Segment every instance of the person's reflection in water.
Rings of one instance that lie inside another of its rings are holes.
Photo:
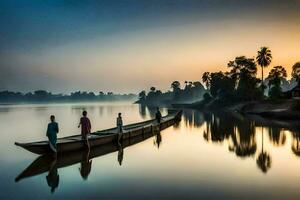
[[[48,185],[51,189],[51,193],[54,193],[55,189],[58,187],[59,183],[59,177],[57,167],[57,161],[56,156],[52,161],[50,165],[49,172],[47,176],[46,177],[47,183]]]
[[[124,152],[123,149],[122,144],[119,144],[118,147],[118,160],[120,167],[122,165]]]
[[[158,150],[162,141],[161,133],[160,130],[158,130],[154,133],[156,134],[155,137],[154,141],[153,142],[154,146],[157,146]]]
[[[81,175],[84,180],[87,180],[89,175],[91,171],[92,164],[92,160],[89,159],[90,153],[89,149],[88,151],[85,151],[87,152],[83,154],[83,158],[81,162],[81,167],[79,168],[80,172]]]
[[[162,139],[160,131],[159,131],[156,136],[156,139],[154,143],[156,144],[157,148],[159,148],[162,141]]]

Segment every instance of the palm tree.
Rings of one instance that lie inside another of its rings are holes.
[[[264,91],[264,85],[263,83],[264,79],[263,74],[264,76],[263,72],[263,68],[268,67],[270,64],[272,60],[271,50],[267,47],[261,47],[261,49],[257,52],[257,56],[256,59],[257,63],[261,66],[262,72],[262,84],[261,82],[262,91]]]
[[[139,93],[139,97],[140,101],[145,101],[146,97],[146,92],[144,90]]]
[[[292,66],[292,77],[296,79],[299,85],[300,79],[300,62],[298,62],[296,63]]]
[[[202,80],[206,87],[208,89],[210,85],[210,73],[208,72],[204,72],[202,76]]]
[[[185,89],[187,87],[188,81],[185,81]]]
[[[153,92],[155,92],[156,88],[152,86],[151,88],[150,86],[150,91]]]

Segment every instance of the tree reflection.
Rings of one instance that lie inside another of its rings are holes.
[[[195,128],[201,127],[204,123],[205,121],[204,114],[201,112],[193,110],[184,110],[183,113],[183,119],[185,120],[183,120],[187,128],[188,127],[197,127]]]
[[[253,122],[246,120],[241,121],[243,122],[237,123],[234,127],[231,137],[234,147],[232,148],[235,152],[236,155],[240,157],[248,157],[254,155],[256,151],[257,147],[255,137],[255,126]]]
[[[295,130],[292,134],[293,138],[292,139],[292,151],[296,156],[300,156],[300,132],[296,131]]]
[[[269,130],[269,137],[271,141],[274,144],[272,145],[278,146],[282,146],[284,145],[286,140],[286,136],[282,130],[282,128],[274,127],[270,127],[268,128]]]
[[[157,107],[151,106],[147,106],[147,108],[149,112],[149,114],[152,119],[155,118],[156,110],[157,112]]]
[[[264,145],[263,130],[263,126],[262,129],[262,148],[261,152],[258,157],[256,161],[257,165],[262,171],[263,173],[267,173],[267,172],[271,167],[271,161],[272,163],[271,156],[265,151],[264,150]]]
[[[221,114],[215,115],[217,114],[212,115],[205,114],[204,117],[206,121],[206,129],[203,134],[204,139],[207,141],[211,141],[216,143],[220,143],[226,140],[230,140],[231,144],[229,147],[229,151],[235,152],[236,155],[240,157],[245,157],[254,155],[256,151],[257,147],[255,137],[255,127],[254,123],[248,120],[241,118],[237,118],[233,116],[229,115],[224,116]]]
[[[139,112],[140,116],[144,119],[146,118],[146,106],[144,104],[140,104],[139,107]]]

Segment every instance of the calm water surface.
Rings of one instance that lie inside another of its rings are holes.
[[[205,114],[198,111],[185,110],[180,124],[169,128],[161,132],[161,141],[155,136],[124,149],[120,166],[120,156],[115,152],[92,159],[91,164],[91,170],[84,174],[80,173],[81,162],[49,172],[46,172],[15,182],[15,178],[39,156],[22,149],[14,145],[14,141],[26,142],[45,139],[45,131],[49,116],[54,113],[60,126],[59,137],[71,135],[79,133],[77,126],[82,110],[86,109],[91,120],[93,130],[109,128],[115,125],[115,119],[118,112],[122,112],[124,124],[150,119],[154,114],[152,109],[124,102],[125,103],[93,103],[71,104],[21,105],[0,106],[0,119],[1,141],[0,149],[1,169],[0,195],[1,199],[22,199],[26,198],[51,199],[74,199],[91,198],[116,199],[123,198],[130,199],[193,198],[202,197],[232,199],[251,199],[255,198],[274,199],[300,199],[300,139],[300,135],[297,127],[290,129],[276,125],[267,125],[238,116]],[[168,112],[163,109],[163,115]]]

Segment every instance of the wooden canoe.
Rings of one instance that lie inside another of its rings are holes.
[[[115,143],[110,143],[99,146],[93,147],[90,149],[90,153],[88,150],[81,150],[70,152],[71,151],[61,153],[55,158],[50,154],[41,155],[35,160],[15,178],[16,183],[17,182],[24,179],[45,173],[52,169],[53,163],[55,161],[55,168],[58,169],[66,167],[71,166],[78,163],[85,163],[94,158],[100,157],[114,152],[120,152],[116,161],[120,162],[120,158],[122,163],[123,159],[124,149],[133,145],[137,144],[155,136],[156,138],[156,143],[161,142],[161,132],[156,130],[152,133],[147,133],[133,137],[122,140],[121,146]],[[120,156],[121,155],[121,159]]]
[[[175,111],[177,112],[172,112],[162,118],[162,120],[160,124],[157,123],[155,119],[150,120],[133,124],[130,124],[123,127],[123,133],[122,140],[126,139],[140,135],[153,132],[157,129],[164,129],[172,125],[181,119],[182,111]],[[57,151],[58,153],[70,151],[82,150],[87,148],[85,142],[80,135],[75,135],[71,136],[65,137],[57,139]],[[91,147],[93,147],[115,142],[116,142],[118,137],[117,128],[115,127],[108,129],[99,131],[91,133],[89,137],[89,142]],[[49,146],[49,141],[38,141],[40,142],[24,143],[20,143],[16,142],[15,145],[19,146],[33,153],[40,154],[47,154],[52,152]]]

